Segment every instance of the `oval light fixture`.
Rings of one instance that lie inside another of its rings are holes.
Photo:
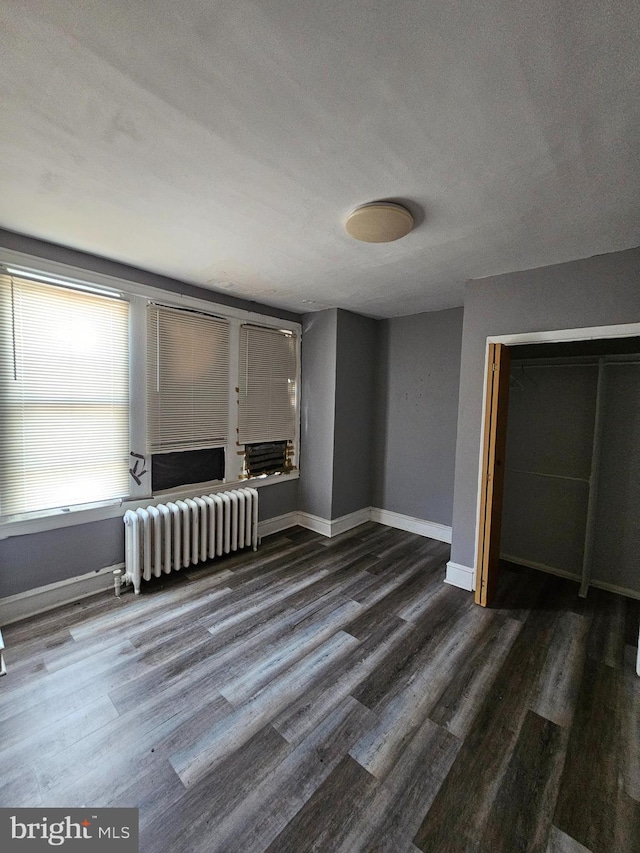
[[[356,208],[347,218],[344,226],[347,233],[356,240],[367,242],[389,242],[402,238],[411,231],[414,225],[413,215],[404,207],[398,204],[389,202],[373,202]]]

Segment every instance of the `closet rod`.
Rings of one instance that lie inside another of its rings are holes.
[[[521,469],[509,468],[505,469],[508,473],[512,473],[542,477],[578,482],[586,484],[590,482],[588,478],[572,477],[573,476],[555,474]]]
[[[534,363],[528,363],[525,361],[519,362],[514,360],[511,367],[512,371],[517,368],[528,369],[543,368],[541,369],[552,368],[597,368],[598,366],[597,362],[588,361],[582,362],[566,362],[562,363],[554,361],[550,363],[542,363],[537,361]]]
[[[551,359],[547,362],[539,360],[532,362],[525,360],[520,361],[513,359],[511,367],[512,372],[517,368],[526,369],[533,369],[537,368],[541,369],[552,368],[598,368],[600,362],[589,360],[581,361],[561,362]],[[620,359],[608,357],[602,357],[606,366],[619,365],[632,365],[640,366],[640,358],[634,359]]]

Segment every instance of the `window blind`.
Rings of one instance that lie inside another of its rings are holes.
[[[119,497],[128,495],[129,397],[128,303],[121,300],[0,274],[0,515],[7,515]]]
[[[283,440],[295,440],[296,430],[296,385],[297,377],[296,354],[296,336],[292,333],[244,324],[240,330],[239,391],[239,442],[243,444]]]
[[[229,407],[229,323],[224,320],[197,313],[150,304],[148,308],[147,406],[148,446],[149,452],[173,451],[212,447],[226,442],[228,433]]]

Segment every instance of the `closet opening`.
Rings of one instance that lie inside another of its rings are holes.
[[[577,338],[581,330],[574,331],[572,340],[561,339],[566,333],[541,333],[488,340],[477,537],[476,603],[489,606],[496,594],[501,561],[558,575],[577,581],[580,595],[586,596],[590,585],[640,599],[640,514],[637,510],[640,502],[640,325],[608,327],[603,338]],[[620,337],[606,335],[614,327]]]

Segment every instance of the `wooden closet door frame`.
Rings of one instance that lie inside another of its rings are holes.
[[[475,602],[482,606],[490,606],[496,591],[499,572],[501,522],[502,513],[510,366],[511,356],[509,347],[501,343],[489,342],[488,347],[485,392],[483,442],[482,446],[480,488],[480,508],[478,521]]]

